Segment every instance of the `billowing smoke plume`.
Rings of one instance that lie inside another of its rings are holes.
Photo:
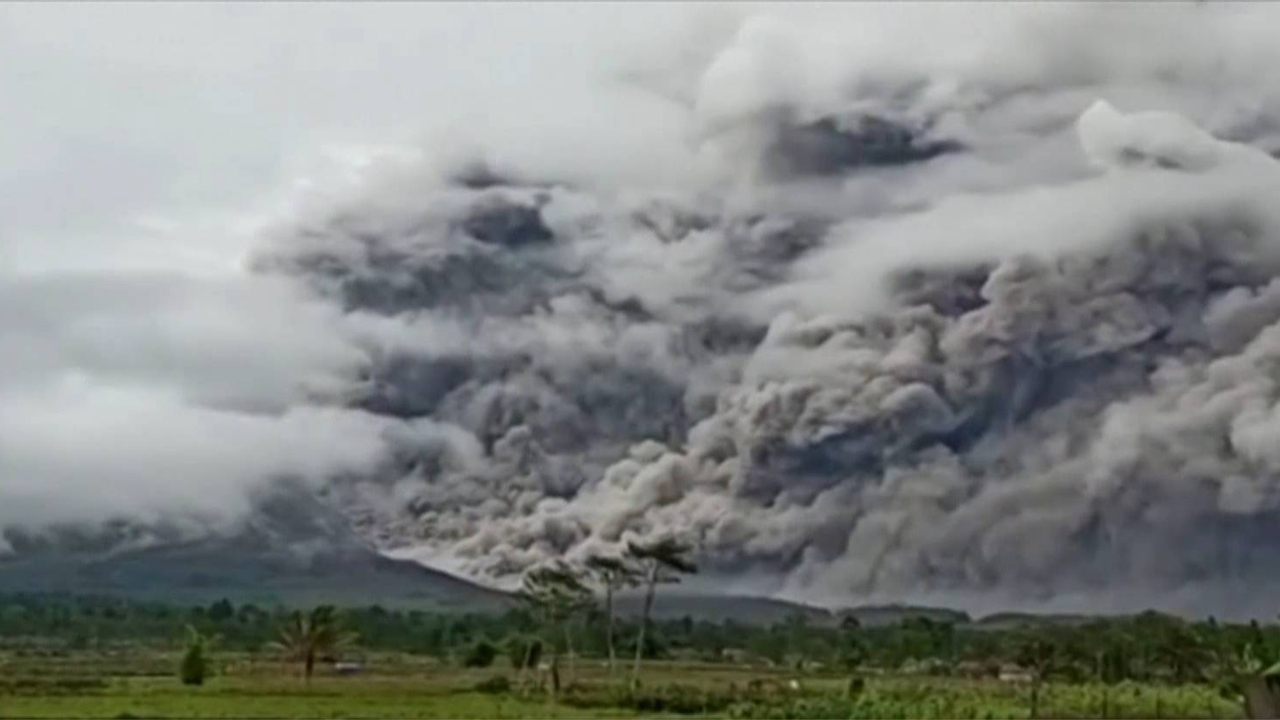
[[[697,543],[700,562],[720,585],[835,603],[926,598],[992,605],[1255,610],[1276,599],[1267,553],[1280,538],[1280,163],[1280,86],[1266,74],[1276,58],[1271,7],[1198,5],[1148,7],[926,6],[722,10],[655,44],[627,71],[641,139],[622,115],[582,127],[582,151],[550,129],[542,147],[492,121],[464,144],[429,145],[422,160],[376,175],[359,193],[312,205],[270,230],[250,263],[257,278],[306,287],[306,328],[331,327],[334,347],[309,345],[307,366],[324,368],[323,384],[284,417],[336,437],[312,467],[283,462],[268,473],[318,477],[363,533],[386,550],[501,585],[542,560],[615,548],[628,538],[679,534]],[[200,404],[214,403],[235,388],[200,383]],[[984,28],[956,38],[952,22]],[[259,377],[268,383],[281,366],[265,363]]]

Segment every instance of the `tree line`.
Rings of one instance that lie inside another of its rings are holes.
[[[556,564],[530,571],[520,595],[523,602],[502,614],[455,614],[371,607],[338,609],[325,606],[305,611],[223,601],[188,608],[169,603],[66,595],[0,594],[0,643],[7,647],[50,646],[71,650],[138,644],[176,648],[195,646],[294,658],[302,668],[357,642],[362,649],[430,655],[453,664],[485,666],[502,661],[518,672],[533,672],[543,665],[572,675],[574,662],[587,658],[622,671],[620,658],[630,656],[630,682],[638,681],[638,658],[675,658],[711,662],[764,664],[807,670],[854,672],[879,670],[926,675],[997,675],[1014,667],[1035,681],[1219,683],[1225,687],[1266,670],[1280,658],[1280,624],[1192,621],[1155,612],[1122,617],[1077,618],[1069,622],[1018,621],[995,625],[947,622],[916,616],[885,625],[863,626],[851,615],[820,619],[801,614],[771,625],[651,617],[652,598],[662,584],[683,572],[641,552],[626,556],[595,558],[578,567]],[[647,597],[641,617],[619,617],[612,610],[618,592],[639,587]]]
[[[529,653],[519,666],[521,674],[530,668],[533,648],[546,645],[552,648],[551,661],[547,668],[553,694],[560,688],[560,664],[561,650],[568,654],[570,679],[573,675],[574,647],[570,627],[577,618],[585,616],[597,609],[595,586],[604,597],[605,642],[610,673],[616,673],[616,620],[613,601],[616,592],[639,586],[644,588],[643,608],[634,644],[634,658],[630,682],[633,689],[639,685],[642,659],[650,626],[654,599],[659,585],[678,582],[681,575],[695,573],[697,569],[691,558],[692,547],[676,539],[668,537],[648,544],[629,542],[623,555],[590,555],[580,566],[560,561],[533,568],[525,574],[517,597],[541,623],[544,635],[528,643]]]

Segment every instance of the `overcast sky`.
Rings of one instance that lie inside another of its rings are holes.
[[[120,517],[154,518],[174,512],[216,519],[233,517],[245,507],[247,492],[280,475],[302,475],[318,483],[331,471],[364,469],[380,458],[382,422],[359,413],[312,404],[333,405],[366,357],[351,342],[336,310],[283,283],[247,275],[242,264],[266,223],[287,218],[299,206],[361,187],[365,167],[378,159],[496,151],[535,169],[553,160],[557,168],[627,168],[626,172],[670,171],[669,153],[683,153],[674,119],[688,110],[641,83],[618,84],[639,57],[658,77],[665,73],[662,47],[704,30],[705,8],[653,5],[328,3],[22,4],[0,6],[0,374],[0,527]],[[633,150],[656,132],[667,136],[641,158]],[[719,27],[735,12],[718,8]]]
[[[278,208],[300,179],[339,176],[345,164],[377,149],[417,145],[434,131],[487,114],[519,114],[520,123],[540,125],[559,96],[584,97],[583,88],[610,72],[599,60],[626,58],[627,26],[635,27],[638,8],[571,5],[441,4],[95,4],[7,5],[0,9],[0,110],[6,120],[0,140],[0,267],[27,269],[117,266],[195,269],[208,264],[225,267],[246,248],[248,223]],[[642,11],[649,24],[684,10],[656,8]],[[607,38],[616,51],[604,56],[598,44]]]
[[[340,179],[350,164],[379,150],[429,147],[443,134],[461,144],[481,138],[533,163],[552,155],[556,163],[621,168],[640,176],[670,166],[689,132],[688,105],[697,102],[704,117],[733,112],[768,95],[791,100],[820,95],[858,71],[892,68],[898,74],[941,68],[957,78],[977,72],[1013,85],[1048,75],[1139,77],[1176,47],[1189,67],[1257,71],[1251,60],[1264,49],[1238,39],[1266,33],[1247,13],[1216,28],[1243,46],[1209,64],[1199,56],[1215,50],[1189,40],[1216,36],[1179,14],[1149,11],[1079,12],[1065,7],[982,9],[911,4],[839,8],[660,4],[342,3],[6,4],[0,10],[0,111],[5,119],[0,145],[0,269],[127,267],[201,269],[224,268],[245,252],[255,222],[279,210],[302,182]],[[765,23],[739,36],[739,48],[707,66],[751,15],[783,18],[788,24]],[[1078,51],[1082,36],[1098,41],[1086,54]],[[689,92],[705,69],[701,98]]]

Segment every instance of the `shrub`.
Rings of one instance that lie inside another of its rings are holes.
[[[865,682],[863,678],[857,676],[850,678],[846,686],[846,698],[855,698],[861,695],[865,688]]]
[[[636,692],[633,701],[633,707],[638,711],[645,713],[701,714],[722,712],[730,705],[734,698],[728,694],[707,690],[692,686],[674,684],[653,690]]]
[[[182,684],[198,686],[203,684],[207,670],[207,662],[202,645],[191,645],[185,652],[180,665],[179,673]]]
[[[497,655],[497,650],[491,643],[486,640],[480,640],[472,646],[464,660],[463,665],[469,668],[485,668],[490,666],[493,662]]]
[[[772,701],[744,701],[735,703],[727,708],[727,715],[736,720],[809,720],[822,720],[835,717],[885,717],[895,713],[885,713],[884,709],[832,698],[818,696],[798,699],[779,699]]]
[[[628,707],[645,714],[693,714],[720,713],[730,706],[734,699],[733,694],[681,684],[674,684],[665,686],[641,689],[631,692],[617,687],[597,688],[577,688],[563,697],[562,702],[568,705],[581,708]]]
[[[198,686],[203,684],[209,669],[206,650],[209,643],[208,639],[201,635],[195,628],[188,626],[187,631],[187,646],[179,667],[179,678],[184,685]]]

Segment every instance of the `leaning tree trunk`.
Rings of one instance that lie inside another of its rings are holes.
[[[631,684],[633,689],[638,688],[642,657],[647,628],[649,624],[651,610],[656,589],[658,568],[655,562],[648,576],[646,593],[642,615],[642,620],[638,635]]]
[[[518,671],[517,684],[522,690],[526,690],[525,681],[527,677],[526,673],[529,669],[532,663],[535,644],[535,640],[529,639]],[[534,671],[536,677],[536,668]]]
[[[560,652],[557,644],[553,640],[552,644],[552,657],[550,665],[550,685],[549,690],[551,694],[552,701],[554,702],[559,694],[560,686],[560,677],[559,670]],[[554,639],[554,630],[552,636]]]
[[[566,622],[564,629],[564,633],[568,663],[567,683],[571,686],[576,680],[576,672],[575,657],[572,642],[570,623]]]
[[[613,587],[611,583],[606,585],[607,640],[607,647],[610,675],[612,679],[616,674],[616,658],[614,642],[615,624],[612,599]]]

